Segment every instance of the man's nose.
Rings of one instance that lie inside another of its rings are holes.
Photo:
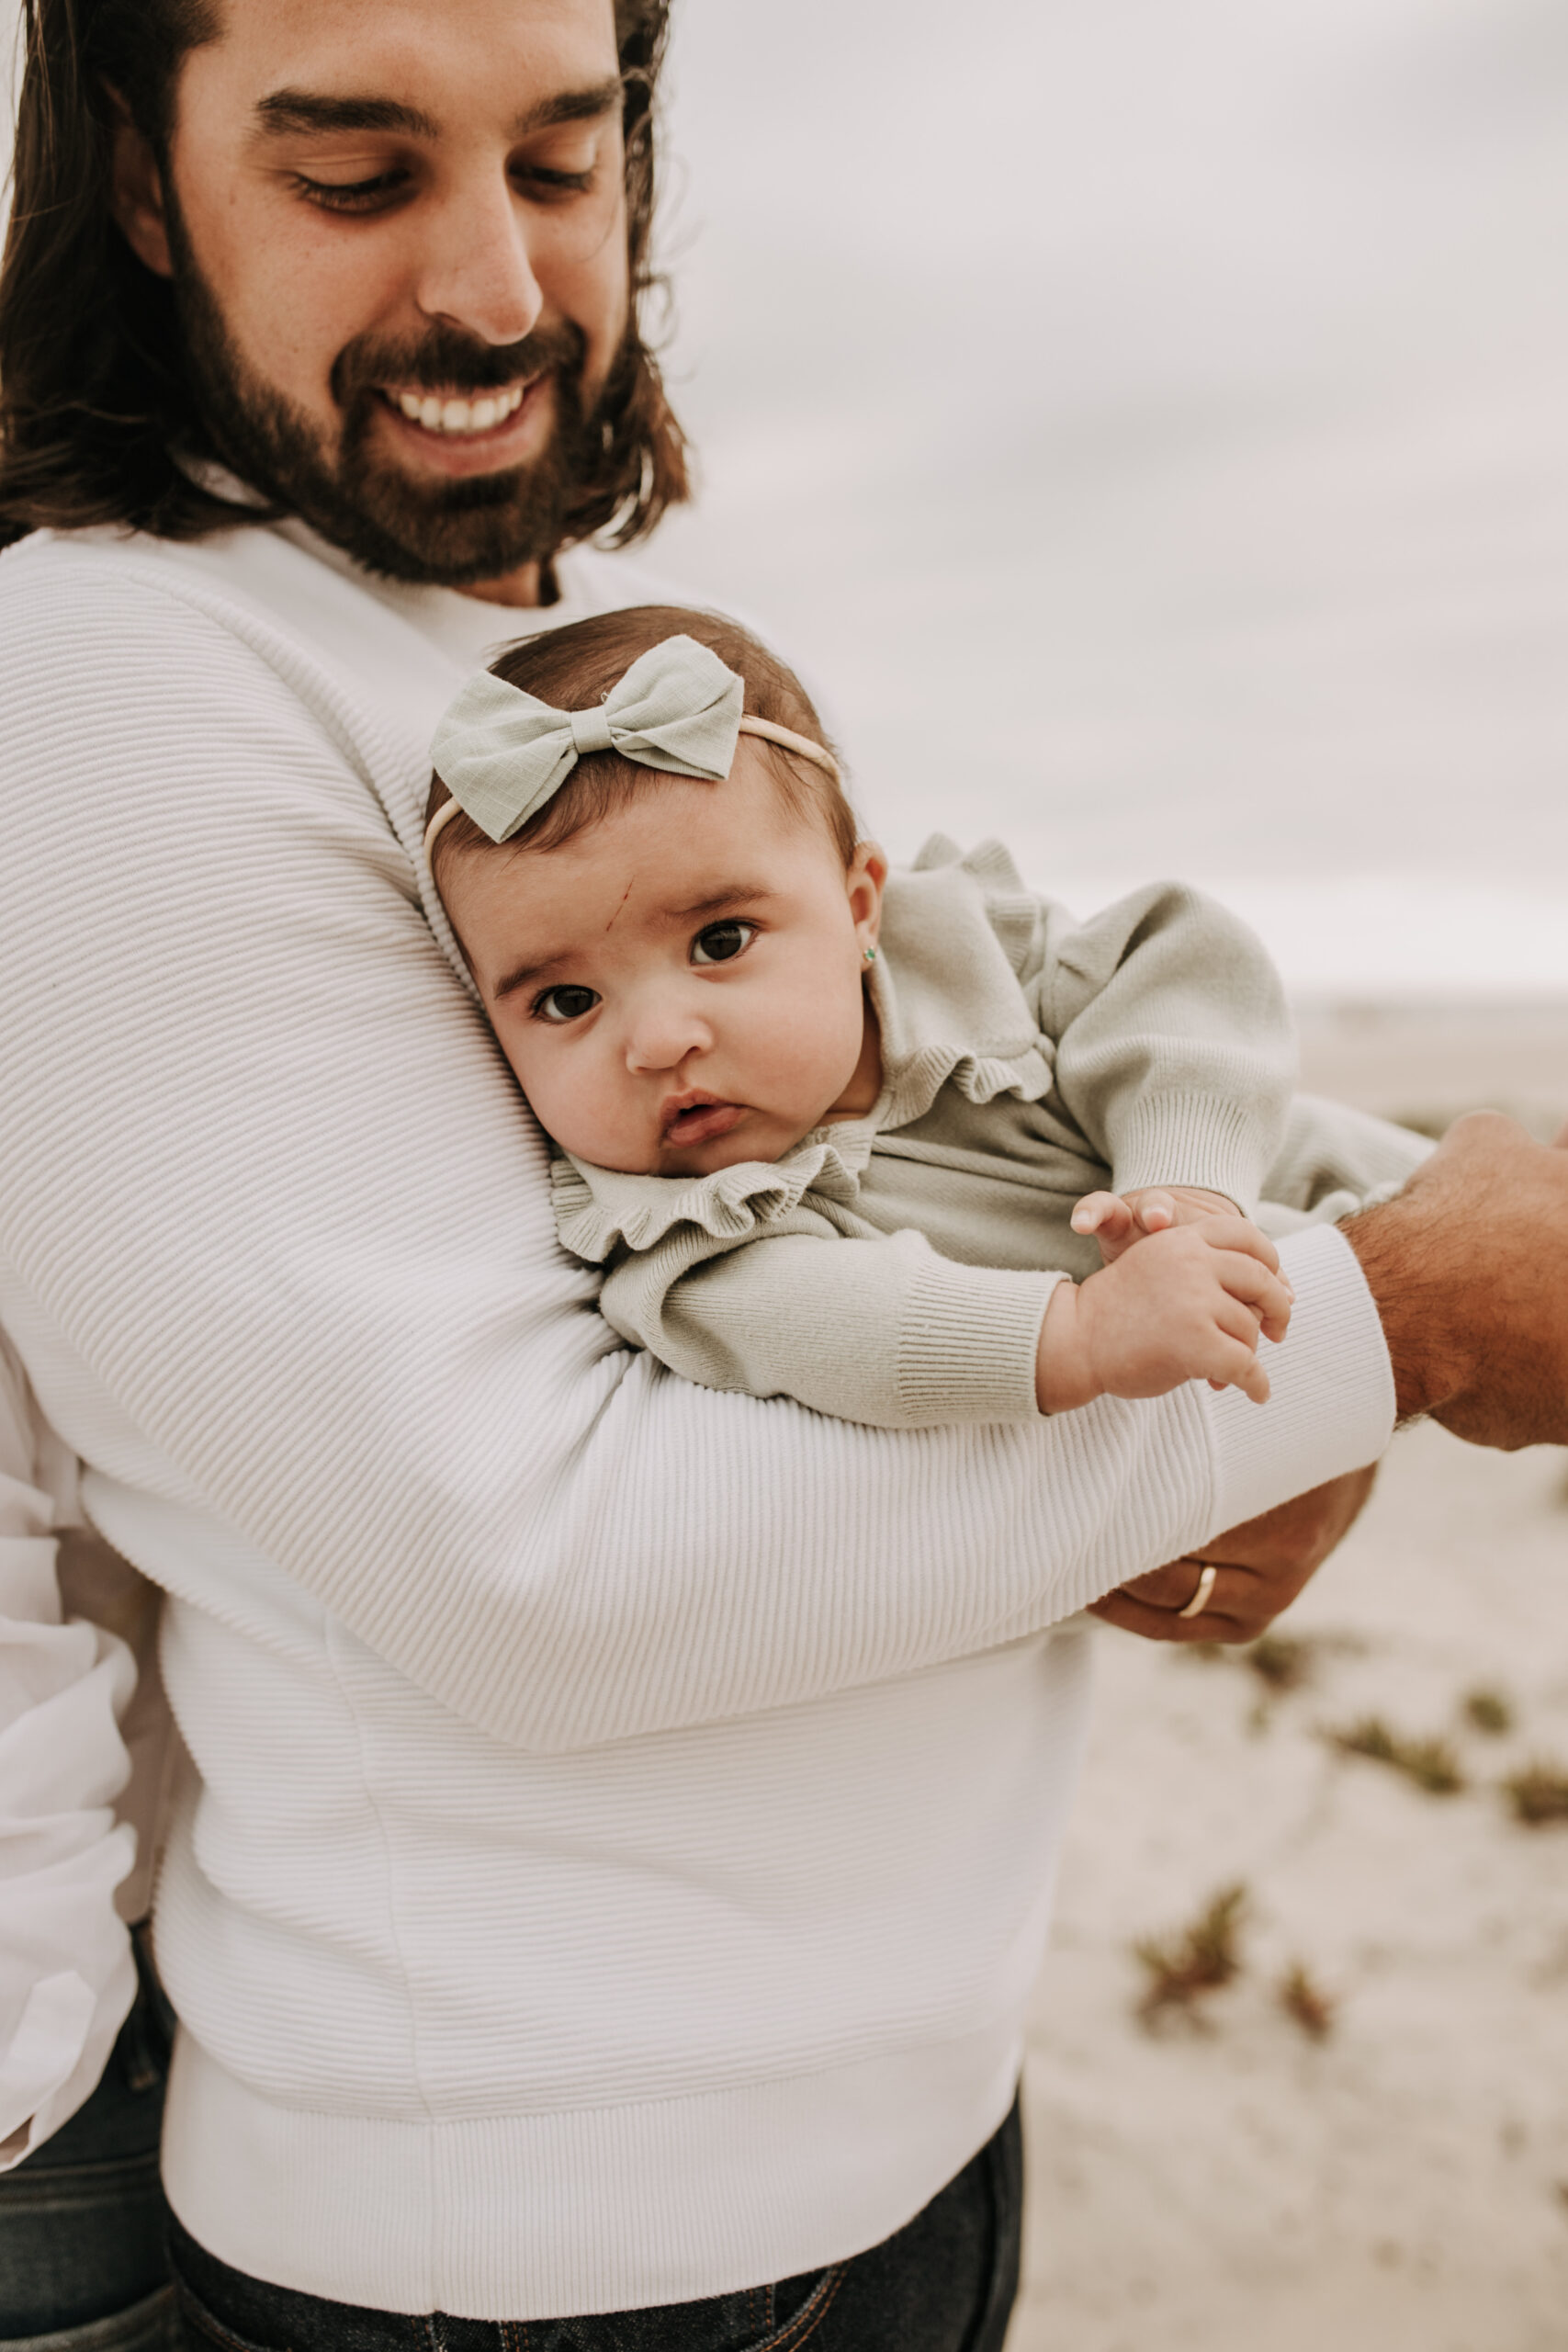
[[[427,245],[417,291],[418,306],[426,316],[445,322],[490,345],[501,346],[520,341],[536,325],[545,300],[530,258],[525,214],[503,171],[477,181],[471,176],[447,192],[429,222]]]

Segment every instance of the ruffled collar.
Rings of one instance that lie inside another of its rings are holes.
[[[738,1243],[787,1216],[809,1193],[815,1206],[852,1221],[860,1180],[878,1136],[926,1116],[945,1085],[979,1105],[1008,1093],[1032,1102],[1049,1093],[1053,1076],[1051,1043],[1040,1032],[1018,977],[1033,943],[1040,910],[1000,843],[987,842],[966,856],[944,836],[928,841],[911,868],[890,876],[885,897],[881,955],[867,978],[881,1032],[884,1087],[871,1114],[817,1128],[777,1162],[743,1162],[696,1177],[662,1177],[606,1170],[558,1151],[551,1167],[559,1238],[576,1255],[598,1263],[618,1248],[645,1251],[679,1227],[694,1228],[723,1243]]]
[[[606,1170],[559,1152],[551,1162],[554,1204],[559,1238],[577,1255],[598,1263],[622,1245],[633,1251],[648,1250],[678,1227],[694,1228],[722,1242],[738,1242],[788,1216],[809,1192],[817,1202],[851,1208],[877,1130],[869,1118],[814,1131],[777,1162],[739,1162],[702,1176],[674,1178]]]

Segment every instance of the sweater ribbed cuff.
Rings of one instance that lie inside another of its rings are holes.
[[[1036,1363],[1041,1328],[1052,1292],[1064,1274],[963,1266],[929,1250],[920,1252],[907,1295],[897,1368],[898,1397],[911,1425],[939,1421],[1006,1422],[1037,1419]]]
[[[1292,1237],[1280,1246],[1280,1261],[1298,1294],[1290,1330],[1282,1344],[1261,1343],[1272,1391],[1269,1404],[1258,1408],[1236,1389],[1200,1391],[1215,1442],[1216,1519],[1210,1534],[1240,1525],[1282,1501],[1380,1458],[1393,1433],[1396,1415],[1393,1374],[1376,1306],[1352,1249],[1337,1227],[1315,1227]]]
[[[1132,1111],[1117,1151],[1113,1187],[1120,1193],[1156,1185],[1182,1185],[1221,1193],[1249,1213],[1256,1203],[1269,1156],[1255,1112],[1236,1101],[1199,1095],[1174,1095],[1140,1100]]]

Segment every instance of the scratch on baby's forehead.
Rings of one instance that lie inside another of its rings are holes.
[[[635,877],[628,881],[620,899],[605,925],[606,933],[612,929],[618,919],[631,895],[635,883]]]

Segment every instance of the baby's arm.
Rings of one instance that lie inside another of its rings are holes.
[[[1060,1273],[967,1266],[942,1258],[918,1232],[880,1233],[846,1213],[837,1225],[809,1200],[731,1204],[728,1216],[699,1202],[696,1215],[662,1216],[658,1204],[680,1193],[679,1182],[615,1178],[571,1162],[557,1177],[558,1224],[568,1249],[606,1265],[600,1310],[616,1332],[683,1377],[709,1387],[789,1397],[833,1417],[892,1429],[1028,1419],[1036,1415],[1040,1334],[1049,1299],[1066,1278]],[[642,1246],[627,1247],[627,1228]]]
[[[1258,1354],[1260,1335],[1278,1342],[1288,1327],[1292,1295],[1271,1242],[1248,1220],[1234,1213],[1183,1223],[1167,1221],[1145,1232],[1080,1286],[1063,1284],[1052,1296],[1042,1330],[1038,1368],[1040,1408],[1052,1413],[1076,1408],[1103,1395],[1146,1399],[1201,1377],[1217,1388],[1235,1385],[1256,1402],[1267,1402],[1270,1386]]]
[[[601,1294],[602,1313],[616,1330],[673,1371],[703,1385],[791,1398],[835,1417],[893,1429],[1015,1420],[1068,1409],[1102,1394],[1150,1398],[1195,1378],[1240,1386],[1262,1402],[1269,1385],[1256,1357],[1259,1321],[1271,1339],[1282,1335],[1291,1302],[1271,1243],[1235,1215],[1156,1236],[1077,1289],[1064,1274],[970,1267],[941,1257],[919,1233],[843,1232],[800,1202],[737,1244],[680,1223],[647,1249],[615,1252]]]
[[[1046,902],[1032,975],[1027,975],[1043,1032],[1055,1041],[1055,1088],[1046,1110],[1066,1115],[1110,1170],[1114,1190],[1124,1198],[1157,1188],[1173,1196],[1193,1190],[1249,1211],[1279,1148],[1295,1071],[1294,1040],[1280,983],[1259,941],[1224,908],[1182,885],[1156,883],[1079,922]]]

